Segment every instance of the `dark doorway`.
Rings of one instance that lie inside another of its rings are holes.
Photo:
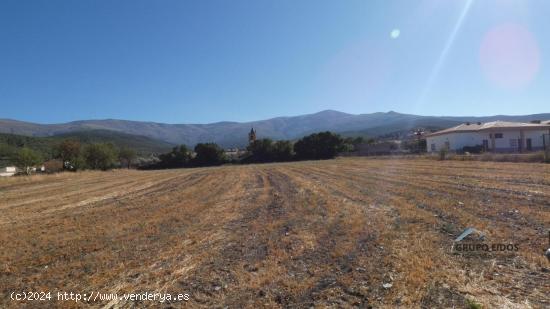
[[[529,138],[527,138],[526,141],[526,149],[527,151],[531,151],[532,149],[532,140]]]
[[[488,140],[483,140],[483,151],[488,151],[489,149],[489,144]]]

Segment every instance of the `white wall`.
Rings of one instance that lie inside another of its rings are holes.
[[[15,167],[3,167],[5,168],[0,168],[0,177],[7,177],[15,175],[15,174],[17,170]]]
[[[449,150],[454,151],[461,151],[464,146],[469,146],[482,145],[484,138],[488,140],[488,133],[486,138],[485,138],[485,134],[474,132],[466,132],[462,133],[452,133],[430,137],[427,137],[427,144],[428,152],[437,152],[444,148],[447,141],[449,144]],[[435,149],[432,149],[432,144],[435,144]]]
[[[544,145],[542,134],[549,134],[549,132],[547,131],[528,131],[526,132],[525,133],[525,139],[530,138],[532,141],[532,145],[533,147],[542,148]]]
[[[517,141],[513,146],[510,140],[516,140],[520,139],[521,135],[519,130],[503,130],[499,131],[495,131],[452,133],[428,137],[427,138],[427,152],[437,152],[445,147],[445,142],[449,142],[449,151],[461,151],[466,146],[470,146],[483,145],[483,140],[487,140],[490,148],[492,148],[492,142],[490,137],[490,133],[500,133],[504,136],[501,138],[495,138],[495,145],[496,151],[509,152],[517,151]],[[526,139],[531,138],[532,150],[540,150],[543,146],[542,134],[548,134],[548,130],[524,130],[524,134],[523,149],[526,150]],[[435,149],[432,149],[432,144],[435,144]]]

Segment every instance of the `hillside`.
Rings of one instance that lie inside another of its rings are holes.
[[[82,144],[97,143],[111,143],[120,148],[130,148],[136,151],[140,155],[147,155],[153,153],[161,153],[169,151],[173,146],[172,144],[162,141],[155,140],[148,137],[106,130],[90,130],[86,131],[80,131],[64,133],[55,136],[43,137],[29,136],[0,133],[0,165],[5,165],[9,163],[9,159],[16,150],[21,147],[28,147],[40,153],[43,158],[47,159],[53,157],[56,146],[60,144],[65,139],[74,139],[79,140]]]
[[[136,135],[113,131],[105,130],[88,130],[86,131],[81,131],[64,133],[48,138],[54,140],[60,140],[69,138],[76,139],[85,144],[90,143],[94,143],[109,142],[115,144],[116,146],[134,149],[138,154],[163,153],[168,151],[175,145],[164,141],[157,140],[141,135]]]
[[[540,119],[550,119],[550,113],[518,116],[507,116],[503,115],[482,117],[467,117],[421,116],[394,112],[363,114],[355,115],[329,110],[318,113],[291,117],[280,117],[264,120],[249,122],[220,122],[208,124],[170,124],[110,119],[104,120],[85,120],[59,124],[40,124],[11,120],[0,120],[0,132],[32,136],[53,136],[61,134],[86,130],[107,130],[136,135],[140,135],[174,144],[186,144],[191,147],[200,142],[215,142],[224,147],[242,146],[247,144],[247,134],[252,126],[256,129],[259,137],[268,137],[274,139],[295,139],[314,132],[329,130],[338,133],[369,135],[373,137],[398,132],[406,132],[414,128],[420,127],[436,130],[453,126],[466,121],[480,121],[484,122],[496,120],[525,121]]]

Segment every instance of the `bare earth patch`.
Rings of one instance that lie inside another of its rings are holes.
[[[550,225],[550,166],[542,164],[347,158],[327,161],[140,172],[136,171],[89,172],[23,178],[0,179],[0,307],[102,307],[295,308],[354,307],[369,308],[467,308],[472,303],[505,308],[548,308],[550,304],[550,264],[544,257]],[[190,293],[188,302],[114,301],[76,302],[53,300],[49,302],[12,301],[9,294],[14,291],[61,291],[115,293],[133,292]],[[452,249],[453,241],[466,227],[475,227],[486,235],[485,243],[518,243],[519,250],[514,252],[460,253]]]

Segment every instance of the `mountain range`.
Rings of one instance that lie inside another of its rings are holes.
[[[172,124],[111,119],[99,120],[83,120],[57,124],[40,124],[7,119],[0,119],[0,133],[7,133],[37,137],[54,136],[70,133],[94,130],[106,130],[121,133],[141,136],[171,144],[185,144],[191,147],[200,142],[214,142],[224,147],[239,147],[247,144],[247,134],[251,128],[255,129],[259,138],[268,137],[276,140],[281,139],[296,139],[314,132],[329,130],[347,136],[368,136],[373,137],[393,135],[406,133],[413,129],[422,128],[427,131],[433,131],[454,126],[467,121],[474,122],[485,122],[498,120],[527,122],[533,120],[550,120],[550,113],[515,116],[501,115],[478,117],[462,116],[458,117],[436,116],[424,116],[398,113],[393,111],[364,114],[350,114],[332,110],[326,110],[317,113],[290,117],[280,117],[264,120],[248,122],[219,122],[207,124]]]

